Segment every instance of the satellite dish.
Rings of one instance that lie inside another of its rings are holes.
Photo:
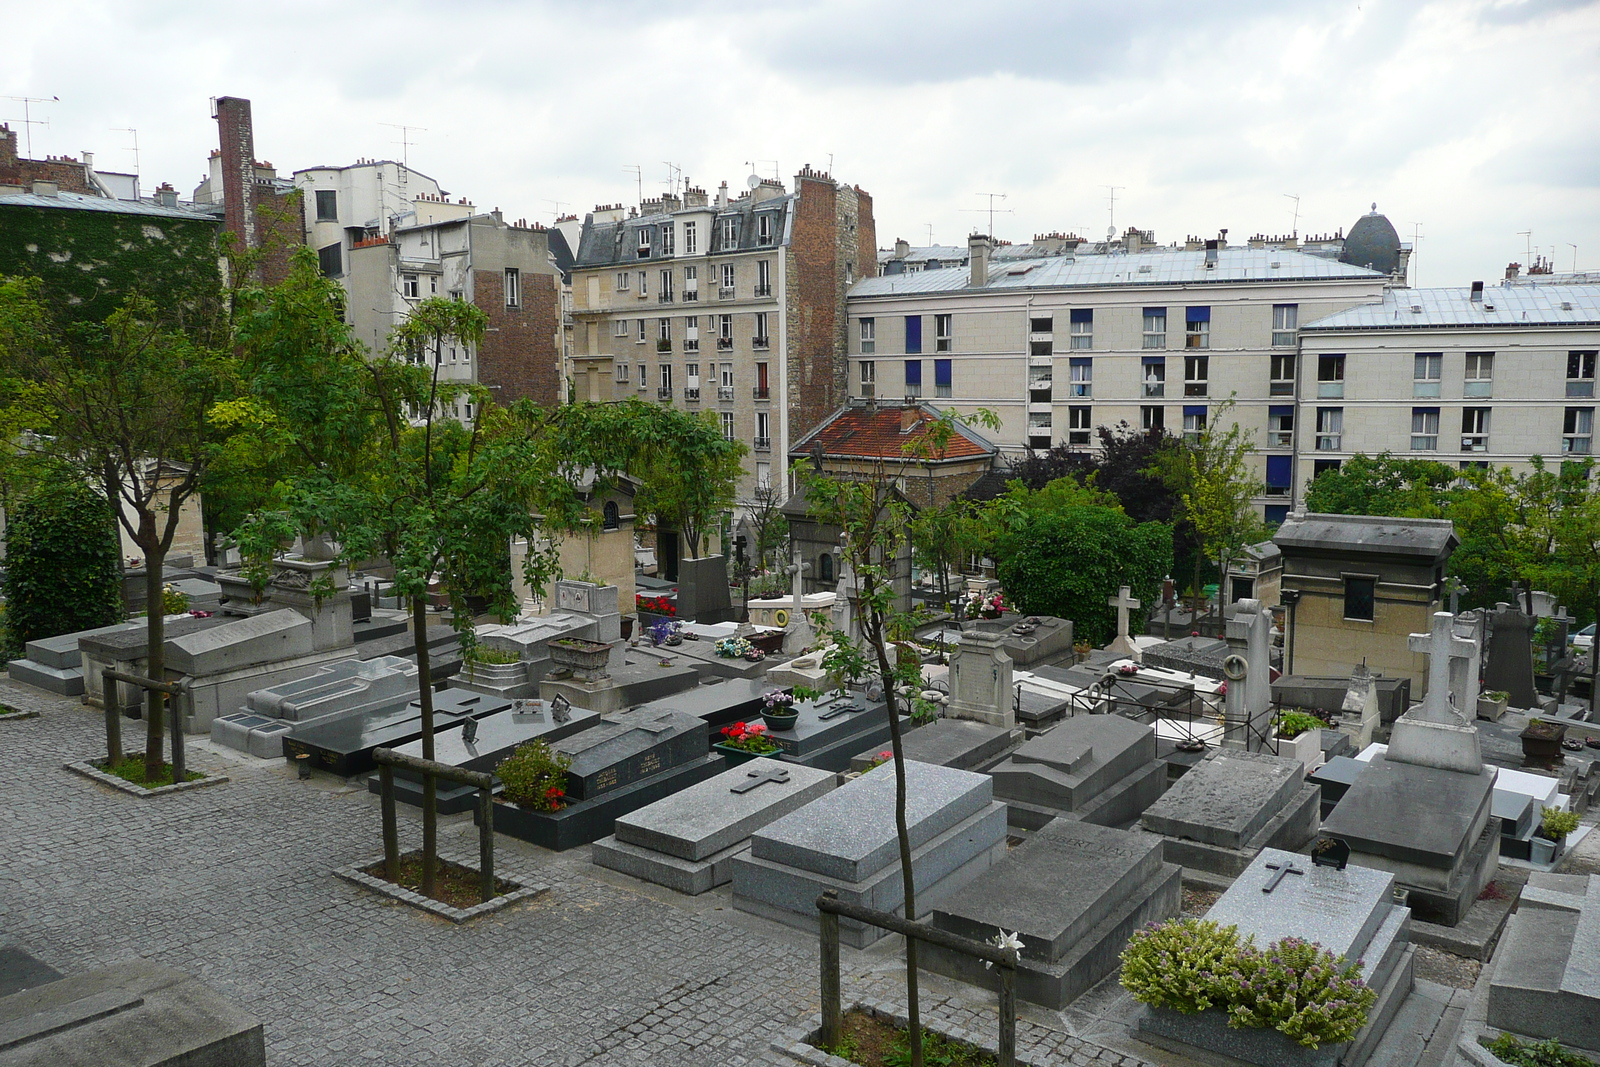
[[[747,179],[747,187],[753,190],[761,184],[763,179],[757,174],[751,174]]]
[[[1107,233],[1107,241],[1111,240],[1115,238],[1116,232],[1114,226],[1109,226]]]

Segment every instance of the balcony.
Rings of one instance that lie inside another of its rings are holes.
[[[672,292],[668,291],[669,292],[662,292],[658,294],[658,303],[665,304],[669,304],[674,302],[674,297]]]
[[[770,338],[765,336],[760,336],[752,338],[752,345],[755,350],[768,350],[770,347]]]
[[[700,399],[700,389],[697,385],[684,388],[683,400],[691,402],[698,402]]]
[[[718,292],[719,299],[731,299],[735,297],[735,288],[731,286],[720,286]]]
[[[663,353],[670,353],[672,350],[672,344],[670,339],[663,338],[657,340],[656,345],[657,351]]]
[[[687,338],[683,344],[683,349],[685,353],[698,353],[700,349],[698,338]]]
[[[1293,380],[1275,380],[1270,383],[1269,390],[1269,395],[1274,397],[1283,396],[1294,396],[1295,384]]]
[[[753,400],[770,400],[770,390],[768,386],[755,386],[752,391]]]
[[[1487,452],[1487,434],[1463,434],[1461,440],[1461,452]]]
[[[766,452],[771,450],[771,441],[770,437],[756,437],[753,439],[754,445],[754,450],[758,452]]]
[[[770,284],[765,285],[756,285],[754,288],[754,297],[770,297],[772,294],[772,288]]]
[[[681,298],[683,302],[698,302],[698,289],[690,288],[684,290]]]
[[[717,351],[722,352],[732,351],[733,347],[733,338],[718,338],[717,343]]]
[[[657,391],[658,399],[663,400],[671,400],[673,396],[673,389],[670,387],[660,387]]]
[[[733,385],[718,385],[718,401],[733,401],[735,390]]]

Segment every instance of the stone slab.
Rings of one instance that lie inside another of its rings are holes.
[[[1186,838],[1164,837],[1164,858],[1185,868],[1186,875],[1206,871],[1232,880],[1246,869],[1262,848],[1271,847],[1295,852],[1305,846],[1317,832],[1320,808],[1320,791],[1309,783],[1302,786],[1293,799],[1243,845],[1236,848]]]
[[[15,993],[60,979],[62,974],[16,945],[0,945],[0,998],[7,997]]]
[[[283,738],[283,755],[290,760],[301,754],[309,754],[317,767],[346,777],[376,768],[370,755],[376,747],[399,747],[422,736],[420,704],[414,700],[345,717],[336,717],[298,726]],[[463,690],[447,689],[433,694],[435,735],[458,728],[469,718],[480,718],[512,706],[511,700]]]
[[[348,658],[324,665],[308,676],[286,683],[253,691],[245,698],[248,710],[266,716],[307,723],[332,715],[347,713],[409,697],[416,692],[416,665],[413,661],[397,657],[382,656],[369,659]]]
[[[836,774],[761,757],[723,772],[715,777],[618,819],[614,833],[619,841],[687,860],[701,860],[745,841],[756,831],[834,789]],[[770,780],[781,775],[786,781]],[[762,779],[752,788],[752,781]]]
[[[720,679],[712,681],[703,681],[698,686],[641,705],[640,709],[676,710],[697,716],[710,728],[713,740],[718,740],[716,732],[722,727],[738,721],[757,721],[763,707],[765,694],[780,688],[761,679]]]
[[[597,683],[587,683],[568,678],[562,679],[544,678],[540,683],[539,696],[548,702],[558,695],[564,696],[571,704],[605,714],[652,702],[698,685],[699,674],[689,667],[661,667],[652,660],[648,663],[631,663],[611,669],[609,678]]]
[[[1207,912],[1206,919],[1238,927],[1241,936],[1254,935],[1258,947],[1292,936],[1319,943],[1330,952],[1353,960],[1359,959],[1390,910],[1394,879],[1391,874],[1350,864],[1343,870],[1315,865],[1305,855],[1269,848],[1264,850]],[[1280,870],[1300,872],[1279,877]]]
[[[770,736],[780,747],[785,757],[800,760],[850,737],[871,733],[873,727],[880,724],[887,730],[888,723],[887,706],[882,700],[873,701],[858,693],[850,693],[843,696],[828,696],[816,701],[806,700],[795,705],[798,717],[795,726],[788,730],[772,731]],[[855,747],[845,756],[846,764],[850,756],[861,749]]]
[[[1302,786],[1305,772],[1297,760],[1263,754],[1229,750],[1213,753],[1187,773],[1140,817],[1145,829],[1174,838],[1184,838],[1228,848],[1241,848],[1289,803]]]
[[[1015,743],[1013,730],[977,722],[944,718],[909,732],[902,737],[902,751],[904,758],[919,762],[965,770],[978,770],[1001,755]],[[850,771],[865,771],[882,749],[873,747],[851,757]]]
[[[231,620],[219,626],[167,639],[165,652],[167,670],[194,677],[223,673],[246,667],[310,655],[314,651],[312,641],[313,623],[298,612],[286,608],[247,618]]]
[[[1028,741],[1018,750],[991,769],[997,798],[1069,811],[1084,806],[1121,779],[1155,762],[1157,753],[1155,734],[1151,727],[1117,715],[1080,715],[1067,719],[1041,736]]]
[[[591,844],[591,860],[596,865],[671,889],[684,895],[695,896],[730,882],[732,878],[732,859],[748,852],[748,840],[744,840],[724,850],[700,860],[687,860],[621,841],[613,834]]]
[[[1473,774],[1420,766],[1375,758],[1351,785],[1322,827],[1323,836],[1343,838],[1354,850],[1444,870],[1455,867],[1488,818],[1495,776],[1492,766]]]
[[[60,669],[81,668],[80,639],[114,632],[144,629],[144,619],[134,622],[124,622],[67,634],[33,640],[25,644],[24,651],[27,658],[42,665]]]
[[[63,696],[80,696],[84,693],[85,685],[81,667],[58,668],[27,659],[18,659],[7,662],[7,674],[11,680],[36,687]]]
[[[551,747],[573,758],[567,773],[567,795],[575,800],[588,800],[665,770],[690,762],[708,753],[707,727],[699,718],[677,710],[638,708],[605,716],[586,729],[565,735]]]
[[[1600,943],[1600,877],[1534,874],[1523,891],[1522,902],[1508,924],[1490,981],[1488,1023],[1534,1037],[1554,1038],[1582,1048],[1600,1048]]]

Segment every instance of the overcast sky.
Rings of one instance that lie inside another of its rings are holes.
[[[1600,3],[1577,0],[1240,0],[1224,5],[1183,0],[1066,0],[761,3],[461,0],[450,3],[27,3],[4,0],[5,50],[0,95],[61,98],[32,106],[34,155],[94,152],[100,169],[132,170],[135,127],[145,190],[168,180],[189,196],[218,140],[207,98],[229,94],[253,99],[257,153],[281,170],[402,154],[395,123],[415,126],[409,161],[455,195],[531,220],[637,198],[636,164],[648,197],[665,191],[669,161],[709,190],[725,179],[737,190],[752,170],[786,180],[807,162],[875,195],[879,241],[956,242],[987,223],[984,192],[1006,193],[993,230],[1014,242],[1056,228],[1101,237],[1110,225],[1106,186],[1118,186],[1114,222],[1153,230],[1161,242],[1228,229],[1230,240],[1291,230],[1297,194],[1301,234],[1347,229],[1375,200],[1407,240],[1421,224],[1416,283],[1441,285],[1496,278],[1532,244],[1564,269],[1600,266]],[[0,115],[19,130],[23,104],[3,99]]]

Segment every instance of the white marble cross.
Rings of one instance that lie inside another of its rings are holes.
[[[784,639],[783,653],[796,656],[815,641],[815,633],[805,612],[802,590],[802,575],[807,566],[802,560],[800,548],[797,543],[793,549],[793,564],[788,568],[792,576],[792,605]]]
[[[1124,585],[1119,588],[1119,595],[1107,599],[1108,605],[1118,609],[1117,636],[1108,647],[1111,651],[1122,655],[1137,656],[1137,646],[1133,643],[1129,631],[1129,611],[1141,607],[1140,601],[1131,597],[1130,586]]]
[[[1454,616],[1447,612],[1436,612],[1432,617],[1431,633],[1409,635],[1409,650],[1427,654],[1429,658],[1428,675],[1428,691],[1421,708],[1414,716],[1420,720],[1454,724],[1467,724],[1476,717],[1476,706],[1469,709],[1457,708],[1451,697],[1452,659],[1464,659],[1470,661],[1476,658],[1477,646],[1475,641],[1457,636],[1454,631]],[[1464,688],[1474,688],[1469,683]],[[1463,692],[1463,698],[1470,694]]]

